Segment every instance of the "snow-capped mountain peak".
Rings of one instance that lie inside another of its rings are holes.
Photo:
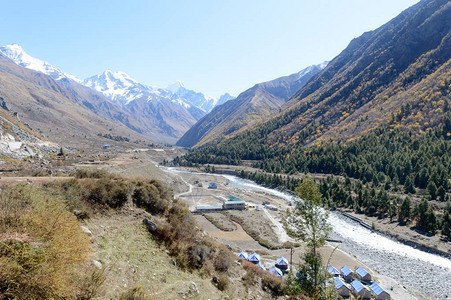
[[[51,77],[56,80],[67,78],[75,81],[80,83],[82,81],[72,75],[63,72],[56,67],[52,65],[45,61],[40,60],[31,56],[25,52],[21,46],[17,44],[12,44],[0,47],[0,52],[7,57],[14,61],[17,65],[40,72],[50,76]]]
[[[297,78],[301,78],[307,74],[311,72],[315,69],[317,69],[321,70],[325,68],[329,62],[327,61],[325,61],[320,64],[316,65],[312,65],[304,69],[299,72],[298,73],[299,77]]]
[[[141,84],[126,73],[118,71],[114,72],[110,70],[106,70],[101,74],[90,77],[84,80],[82,84],[86,86],[94,89],[102,93],[110,99],[116,102],[120,102],[121,104],[125,104],[133,100],[143,96],[145,90],[152,90],[152,88],[147,87]]]
[[[178,80],[173,83],[169,85],[168,86],[166,89],[175,94],[179,89],[180,88],[184,88],[184,87],[183,83],[179,80]]]

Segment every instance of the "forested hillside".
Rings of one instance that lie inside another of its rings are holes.
[[[243,176],[271,186],[279,186],[292,190],[300,182],[288,176],[302,173],[315,173],[335,175],[356,181],[345,189],[343,182],[331,180],[322,182],[323,200],[330,206],[346,206],[358,212],[392,218],[397,216],[401,223],[414,221],[418,229],[433,232],[440,228],[445,236],[450,237],[449,209],[445,208],[444,202],[450,199],[450,175],[451,123],[450,100],[451,56],[451,2],[442,0],[426,0],[413,6],[385,25],[356,39],[321,72],[312,78],[286,105],[290,107],[278,116],[236,136],[198,149],[186,156],[174,160],[175,164],[185,165],[206,164],[227,164],[240,165],[243,160],[252,160],[253,166],[265,171],[252,173],[242,172]]]
[[[271,117],[281,111],[281,106],[300,88],[307,83],[310,78],[319,72],[326,66],[327,62],[317,65],[313,65],[297,73],[275,79],[270,81],[257,84],[242,93],[236,98],[216,107],[208,114],[201,119],[184,134],[177,143],[177,145],[186,147],[199,146],[220,138],[234,136],[239,132]]]

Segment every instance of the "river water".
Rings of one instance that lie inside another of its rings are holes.
[[[329,221],[333,228],[330,236],[344,241],[339,246],[340,249],[352,255],[370,267],[378,272],[394,279],[403,285],[426,294],[432,295],[438,299],[451,299],[451,260],[438,255],[425,252],[404,244],[378,233],[374,232],[363,227],[358,223],[335,212],[330,213]],[[293,197],[290,194],[261,186],[251,181],[241,179],[235,176],[227,175],[216,175],[225,177],[229,181],[229,185],[241,189],[257,192],[262,192],[276,196],[291,202]],[[186,172],[179,170],[171,168],[171,171],[180,172]]]

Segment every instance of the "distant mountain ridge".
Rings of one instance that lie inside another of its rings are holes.
[[[246,128],[248,128],[280,112],[283,105],[289,98],[313,76],[322,70],[328,64],[324,61],[322,64],[310,66],[296,73],[270,81],[257,84],[240,94],[236,99],[230,100],[222,105],[217,106],[207,115],[200,120],[183,135],[177,143],[177,145],[186,147],[199,146],[225,136],[229,137]]]
[[[0,53],[0,92],[1,104],[0,113],[7,119],[17,115],[18,125],[34,132],[36,136],[41,136],[45,139],[49,138],[53,141],[65,146],[84,148],[97,144],[98,145],[102,143],[97,136],[98,133],[108,133],[112,135],[126,137],[132,140],[145,138],[138,133],[139,129],[138,125],[130,115],[95,91],[66,78],[56,80],[45,74],[19,66],[9,58]]]
[[[46,74],[61,83],[67,88],[81,90],[79,83],[102,94],[113,103],[100,106],[94,105],[88,101],[82,101],[86,107],[102,117],[111,117],[124,124],[133,130],[145,135],[154,142],[173,143],[197,121],[214,107],[218,101],[224,101],[234,98],[227,94],[218,99],[184,88],[181,84],[174,90],[153,87],[142,84],[124,72],[113,72],[108,70],[101,74],[90,77],[83,81],[62,71],[53,65],[28,55],[18,44],[1,46],[0,52],[18,65],[30,69]],[[110,111],[115,103],[122,111],[121,115],[111,114]],[[95,102],[102,97],[96,96]],[[134,118],[134,125],[129,119]]]
[[[241,152],[242,157],[254,157],[255,153],[248,154],[250,146],[259,149],[284,149],[287,153],[302,146],[309,146],[332,142],[350,142],[382,126],[388,130],[403,130],[419,136],[429,130],[437,129],[441,126],[449,139],[451,90],[451,2],[444,0],[424,0],[406,10],[383,26],[352,40],[347,47],[320,72],[315,75],[290,98],[282,107],[282,112],[272,118],[234,136],[226,139],[220,139],[211,145],[210,153],[217,153],[219,148],[222,156]],[[182,137],[183,145],[200,145],[186,140],[191,130]],[[215,109],[192,128],[196,128],[201,122],[215,112]]]
[[[0,46],[0,52],[12,60],[17,64],[23,67],[37,71],[45,74],[51,77],[56,80],[67,78],[75,81],[79,83],[81,82],[81,80],[71,75],[65,73],[47,62],[38,59],[31,56],[26,53],[20,45],[16,44]]]

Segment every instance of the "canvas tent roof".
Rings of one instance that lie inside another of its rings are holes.
[[[250,254],[248,258],[249,261],[259,262],[261,258],[260,259],[260,255],[254,252],[255,253]]]
[[[368,290],[367,289],[359,280],[355,279],[351,284],[352,288],[358,293],[362,290],[364,289]]]
[[[386,291],[380,287],[376,282],[373,282],[370,286],[370,288],[376,296],[380,295],[383,291],[384,292]]]
[[[265,270],[267,269],[260,263],[257,264],[257,265],[260,269]]]
[[[237,256],[243,259],[247,260],[249,256],[247,252],[243,251],[242,251],[238,253],[237,252]]]
[[[368,272],[366,270],[359,266],[356,270],[356,274],[357,274],[362,277],[362,278],[368,274]]]
[[[327,268],[327,271],[331,274],[335,276],[336,275],[340,275],[340,273],[336,268],[331,265],[330,264]]]
[[[344,276],[348,276],[348,275],[353,273],[354,272],[350,269],[346,266],[346,265],[342,267],[340,271],[342,272]]]
[[[280,277],[284,276],[283,275],[283,272],[278,268],[276,267],[274,267],[270,269],[269,272],[274,275]]]
[[[339,278],[337,277],[335,277],[333,278],[334,282],[333,280],[336,289],[340,289],[342,286],[346,286],[344,282]]]
[[[284,265],[288,266],[289,265],[288,261],[285,257],[281,256],[282,257],[277,258],[276,263],[276,265],[283,265],[286,266]]]

